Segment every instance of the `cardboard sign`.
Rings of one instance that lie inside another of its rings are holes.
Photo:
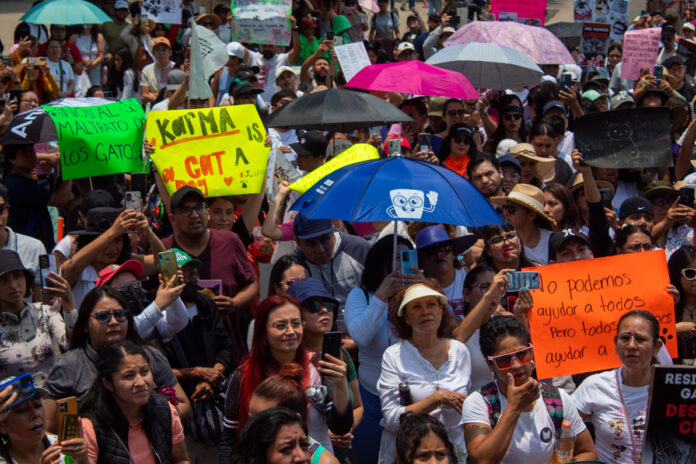
[[[144,172],[145,167],[142,158],[142,150],[144,115],[141,105],[133,98],[124,101],[89,107],[66,107],[46,106],[42,107],[55,123],[61,156],[62,178],[66,180],[107,174]]]
[[[696,457],[696,367],[690,366],[668,366],[654,365],[650,387],[650,395],[645,438],[644,437],[642,464],[665,463],[692,463]]]
[[[643,107],[588,114],[575,120],[575,141],[577,149],[581,151],[584,161],[592,166],[610,168],[669,167],[673,166],[673,158],[671,150],[670,121],[669,109],[665,107]]]
[[[270,148],[264,145],[266,133],[255,107],[251,104],[227,107],[148,112],[145,135],[155,149],[151,157],[170,195],[185,184],[199,188],[208,197],[261,192]]]
[[[301,194],[305,192],[327,175],[345,166],[361,162],[375,159],[379,159],[379,154],[376,148],[368,144],[361,143],[353,145],[343,152],[318,168],[309,173],[289,186],[290,189]]]
[[[181,4],[180,0],[142,0],[142,12],[143,20],[146,20],[145,15],[147,15],[147,19],[155,21],[156,23],[177,24],[181,24],[182,12]]]
[[[652,69],[656,63],[661,37],[661,28],[650,28],[641,30],[627,31],[624,37],[623,52],[621,66],[621,79],[638,80],[641,76],[640,72],[642,68],[648,68]]]
[[[189,98],[194,99],[206,99],[213,96],[212,90],[208,84],[208,80],[214,73],[225,65],[229,59],[225,44],[222,42],[214,32],[204,27],[196,25],[195,21],[192,25],[190,64],[189,93]]]
[[[361,41],[342,45],[334,46],[334,50],[338,59],[341,69],[345,77],[346,82],[350,81],[357,73],[365,67],[371,64],[365,48],[364,43]]]
[[[528,0],[524,1],[514,0],[491,0],[491,13],[495,14],[498,20],[500,13],[516,13],[516,22],[539,26],[543,26],[545,21],[545,15],[547,0]]]
[[[302,178],[303,172],[293,164],[279,148],[273,148],[270,152],[267,171],[266,194],[267,198],[271,199],[275,199],[281,182],[285,182],[292,183]]]
[[[668,351],[676,356],[677,348],[673,297],[666,290],[670,282],[664,250],[627,254],[524,269],[528,271],[539,271],[541,279],[541,289],[531,291],[535,306],[529,311],[530,327],[537,371],[540,379],[614,368],[620,366],[620,360],[616,354],[614,341],[617,331],[617,323],[621,316],[631,310],[644,309],[655,315],[660,323],[661,336],[665,337]]]
[[[232,30],[232,40],[235,41],[262,44],[272,44],[285,46],[289,45],[291,38],[290,24],[288,19],[291,13],[292,0],[233,0],[231,9],[234,16],[234,26]]]
[[[696,70],[696,42],[682,37],[678,39],[677,54],[683,58],[685,62],[686,68],[686,74],[693,75]]]
[[[579,51],[580,54],[579,59],[581,65],[603,66],[607,53],[610,40],[610,30],[611,26],[607,24],[591,23],[584,23],[583,28]]]
[[[601,23],[610,25],[610,38],[613,40],[621,40],[628,27],[628,12],[629,0],[574,0],[574,18],[575,22]]]

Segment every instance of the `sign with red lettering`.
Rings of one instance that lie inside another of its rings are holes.
[[[516,17],[515,21],[526,24],[537,26],[543,26],[545,21],[545,13],[547,2],[546,0],[491,0],[491,12],[496,15],[496,19],[500,20],[499,13],[515,13]]]

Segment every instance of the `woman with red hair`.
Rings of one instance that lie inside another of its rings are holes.
[[[346,365],[342,360],[331,357],[320,361],[318,369],[311,363],[302,340],[303,328],[299,302],[287,294],[278,294],[267,297],[256,310],[253,340],[250,353],[230,378],[226,396],[224,425],[220,447],[220,462],[227,462],[237,439],[239,432],[249,418],[249,405],[253,392],[266,378],[279,372],[282,367],[290,363],[301,365],[305,373],[304,383],[310,402],[308,417],[310,435],[333,453],[328,431],[341,435],[349,432],[352,425],[352,406],[345,389],[332,387],[339,382],[346,383]],[[323,378],[327,385],[322,385]]]

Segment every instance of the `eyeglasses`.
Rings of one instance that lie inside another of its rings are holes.
[[[512,367],[513,359],[517,359],[520,365],[525,365],[532,361],[533,355],[533,348],[530,344],[530,346],[517,351],[497,356],[488,356],[487,359],[495,364],[496,367],[500,370],[507,370]]]
[[[142,285],[141,281],[137,280],[135,280],[129,284],[119,287],[117,290],[121,292],[126,291],[131,288],[136,289],[141,289]]]
[[[302,305],[308,312],[313,314],[320,312],[322,307],[324,307],[330,312],[336,312],[338,309],[338,303],[334,301],[320,299],[318,300],[307,300],[302,303]]]
[[[453,249],[451,245],[444,245],[440,246],[436,246],[427,248],[421,251],[422,252],[424,256],[430,256],[437,255],[441,253],[450,253],[454,250]]]
[[[456,115],[462,116],[466,114],[468,114],[466,110],[462,109],[458,109],[460,110],[449,110],[447,111],[447,115],[452,116],[458,116]]]
[[[485,293],[490,289],[491,285],[491,283],[482,283],[478,284],[475,284],[471,287],[476,288],[478,288],[481,293]]]
[[[37,105],[40,104],[40,100],[36,99],[22,99],[21,101],[22,103],[37,104]]]
[[[504,243],[505,241],[509,242],[513,242],[514,241],[518,238],[518,234],[515,232],[508,232],[510,233],[500,235],[490,239],[489,243],[492,245],[500,245]]]
[[[4,213],[4,212],[9,210],[10,206],[9,204],[5,203],[1,204],[0,205],[0,214]]]
[[[625,250],[632,252],[649,251],[653,250],[653,246],[652,244],[644,243],[638,243],[628,246],[624,247]]]
[[[696,278],[696,269],[692,268],[686,268],[681,270],[681,274],[685,279],[690,280],[695,280]]]
[[[203,213],[206,209],[206,205],[203,203],[197,205],[192,207],[188,206],[181,206],[176,208],[176,211],[179,212],[184,215],[190,215],[192,211],[199,215]]]
[[[469,140],[455,136],[455,137],[452,138],[452,141],[458,144],[465,144],[463,143],[469,144]]]
[[[504,207],[503,205],[503,210],[508,214],[512,215],[513,214],[517,211],[517,205],[505,205]]]
[[[289,322],[285,321],[272,324],[272,327],[276,330],[283,332],[287,331],[288,327],[290,327],[295,330],[301,328],[303,325],[302,320],[296,319]]]
[[[632,338],[634,339],[637,345],[643,345],[654,340],[654,338],[646,335],[640,334],[623,333],[617,336],[616,340],[622,344],[629,344]]]
[[[516,172],[509,172],[503,171],[503,178],[518,179],[520,178],[520,174]]]
[[[514,120],[516,121],[521,119],[521,115],[516,113],[512,113],[510,114],[504,114],[503,117],[506,121]]]
[[[116,309],[112,311],[102,311],[92,314],[92,315],[97,321],[103,325],[107,325],[113,317],[118,323],[126,322],[129,311],[126,309]]]

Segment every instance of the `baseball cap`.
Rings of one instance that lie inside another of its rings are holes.
[[[307,18],[302,20],[300,25],[301,29],[303,29],[316,28],[317,26],[315,22],[311,19]]]
[[[169,40],[165,37],[158,37],[153,40],[152,44],[153,50],[156,46],[161,45],[165,45],[169,48],[171,49],[171,45]]]
[[[650,201],[643,197],[638,196],[634,196],[626,199],[622,202],[619,212],[619,219],[622,220],[633,214],[640,213],[647,213],[651,215],[654,215],[653,207]]]
[[[592,89],[593,90],[588,90],[582,93],[582,98],[585,98],[593,102],[600,98],[605,97],[603,98],[608,98],[608,95],[602,94],[596,90]]]
[[[290,144],[290,146],[298,156],[325,156],[328,143],[327,139],[320,133],[316,131],[305,131],[302,135],[297,143]]]
[[[258,89],[248,82],[241,82],[233,87],[230,94],[234,99],[243,95],[257,95],[264,92],[262,91],[264,90]]]
[[[238,42],[234,41],[230,42],[226,45],[228,56],[234,56],[243,59],[245,52],[244,47]]]
[[[114,4],[114,9],[128,9],[129,6],[127,1],[125,0],[116,0]]]
[[[117,274],[124,272],[131,272],[138,280],[144,271],[144,265],[139,261],[131,259],[120,265],[113,264],[101,270],[95,283],[96,287],[107,285]]]
[[[184,82],[185,78],[185,72],[181,70],[177,69],[172,69],[167,76],[167,81],[166,90],[175,90]]]
[[[171,197],[170,206],[171,204],[171,210],[175,211],[181,202],[185,197],[190,195],[195,197],[199,199],[203,202],[205,201],[205,197],[202,192],[198,188],[187,185],[184,185],[175,192]]]
[[[618,109],[621,105],[629,103],[630,104],[635,104],[635,101],[631,94],[624,90],[621,90],[614,95],[611,99],[611,109]]]
[[[565,113],[567,114],[567,109],[564,103],[561,102],[557,100],[553,100],[544,105],[542,113],[543,114],[547,113],[550,110],[556,108],[560,109]]]
[[[198,266],[202,265],[202,262],[200,260],[192,258],[189,254],[182,250],[178,248],[171,248],[170,250],[175,252],[176,261],[178,266],[181,267],[188,263]]]
[[[557,253],[564,244],[573,239],[580,240],[589,246],[589,240],[587,236],[581,232],[570,229],[565,229],[561,231],[552,233],[549,239],[548,246],[549,260],[555,260]]]
[[[306,217],[304,214],[300,213],[295,216],[293,226],[294,234],[297,239],[309,239],[328,234],[336,230],[329,219],[320,219],[312,220]]]
[[[521,165],[519,161],[514,157],[510,155],[504,155],[497,158],[498,162],[500,166],[507,165],[511,165],[515,166],[518,170],[521,170]]]
[[[495,154],[500,162],[501,158],[509,152],[511,148],[518,144],[516,140],[507,138],[509,139],[504,139],[499,142],[496,148],[496,152]]]
[[[442,34],[446,34],[448,33],[452,34],[456,32],[456,31],[453,27],[449,26],[447,26],[442,29]]]
[[[333,301],[338,302],[325,288],[322,282],[315,278],[306,278],[294,282],[288,287],[287,292],[301,302],[301,303],[311,298],[321,298]]]
[[[281,66],[279,67],[278,67],[275,73],[275,78],[277,79],[285,72],[291,72],[294,76],[294,71],[292,67],[288,66]]]
[[[397,50],[397,55],[398,55],[406,51],[415,51],[415,49],[414,45],[410,42],[403,42],[398,45]]]
[[[664,68],[668,69],[675,64],[678,64],[683,65],[685,62],[683,58],[677,55],[672,56],[667,59],[662,62]]]
[[[685,29],[696,32],[696,26],[693,24],[689,22],[685,22],[682,27],[682,30],[686,30]]]

